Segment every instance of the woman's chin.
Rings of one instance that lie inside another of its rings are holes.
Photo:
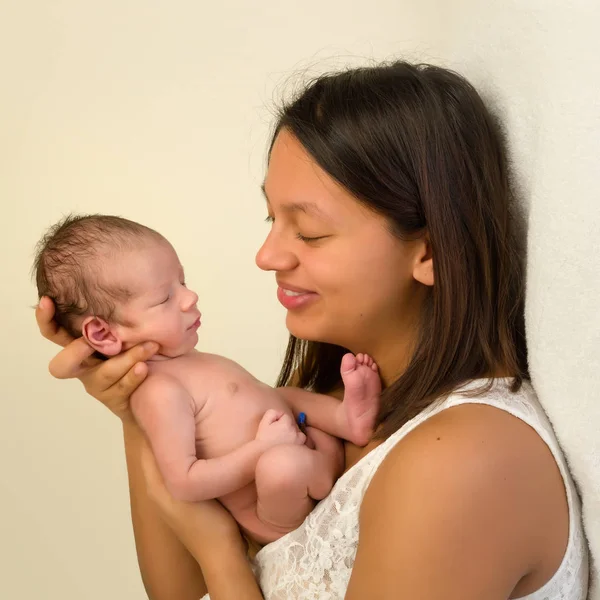
[[[313,342],[318,342],[330,344],[339,345],[336,336],[332,336],[322,324],[316,322],[312,319],[303,318],[298,315],[294,315],[289,311],[286,320],[286,327],[291,335],[301,340]]]
[[[309,341],[322,341],[319,336],[314,325],[303,320],[288,312],[286,319],[286,327],[291,335],[299,339]]]

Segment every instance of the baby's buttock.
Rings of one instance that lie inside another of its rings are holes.
[[[255,482],[250,483],[250,484],[223,497],[219,498],[220,502],[229,510],[236,519],[250,513],[255,513],[257,502],[257,492]]]
[[[259,518],[257,507],[258,502],[256,486],[253,481],[253,483],[225,497],[220,499],[222,503],[232,515],[240,527],[247,537],[261,545],[269,543],[284,535],[296,527],[278,527],[270,523],[266,523]]]

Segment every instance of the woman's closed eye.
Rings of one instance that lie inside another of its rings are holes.
[[[296,238],[301,241],[308,243],[312,242],[316,242],[324,239],[330,237],[329,235],[312,236],[308,236],[304,235],[300,232],[296,232]],[[275,222],[275,218],[269,214],[265,219],[266,223],[272,224]]]
[[[328,235],[316,236],[306,236],[300,233],[296,234],[297,239],[307,243],[319,241],[329,237]]]

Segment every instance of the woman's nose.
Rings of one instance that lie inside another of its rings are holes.
[[[298,260],[295,254],[287,248],[278,235],[271,231],[263,244],[256,254],[255,261],[258,267],[265,271],[288,271],[294,269],[298,264]]]

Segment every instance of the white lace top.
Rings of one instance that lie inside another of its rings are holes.
[[[585,600],[588,587],[588,551],[582,528],[580,502],[565,461],[550,424],[531,386],[526,382],[518,393],[512,394],[508,387],[509,380],[498,379],[489,393],[471,399],[456,391],[444,401],[430,407],[410,421],[346,472],[336,483],[329,496],[320,502],[299,528],[263,548],[257,555],[254,562],[255,571],[266,600],[342,600],[345,596],[357,549],[359,533],[359,510],[365,492],[376,470],[397,442],[428,418],[448,408],[467,403],[485,404],[504,410],[525,422],[537,432],[553,453],[565,483],[569,508],[570,530],[567,549],[560,567],[551,579],[540,590],[520,600]],[[461,388],[465,390],[473,388],[474,382]],[[207,594],[202,600],[210,599]]]

